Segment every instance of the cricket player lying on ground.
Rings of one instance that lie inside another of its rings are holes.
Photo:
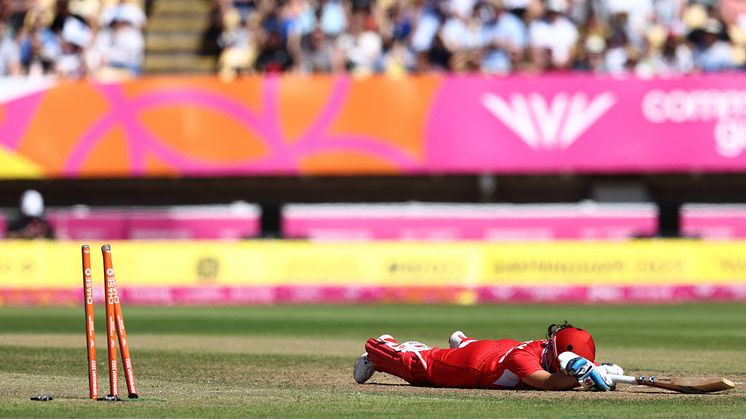
[[[588,390],[609,391],[616,389],[608,374],[624,375],[623,369],[615,364],[596,365],[595,360],[595,343],[590,333],[565,322],[561,325],[553,324],[549,326],[546,339],[521,342],[509,339],[491,340],[477,340],[466,336],[460,331],[453,332],[449,340],[449,349],[432,348],[420,342],[412,341],[399,344],[392,336],[388,335],[368,339],[365,345],[366,352],[355,363],[354,378],[360,384],[364,383],[377,371],[395,375],[416,386],[461,388],[567,390],[580,386]]]

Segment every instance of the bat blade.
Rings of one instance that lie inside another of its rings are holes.
[[[718,377],[699,378],[687,377],[657,378],[654,376],[643,376],[638,377],[626,376],[612,376],[612,380],[616,383],[636,384],[665,389],[681,393],[690,394],[701,394],[729,390],[735,388],[735,384],[726,378]]]
[[[659,378],[654,381],[661,387],[688,394],[707,393],[728,390],[735,388],[735,384],[731,381],[725,378],[720,377],[706,378],[696,378],[675,377],[671,378]]]

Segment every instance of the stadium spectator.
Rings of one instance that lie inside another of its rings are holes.
[[[746,25],[742,10],[742,0],[724,0],[720,2],[677,0],[324,0],[316,4],[307,0],[264,0],[258,3],[229,2],[227,10],[242,8],[241,14],[260,15],[260,20],[274,22],[280,34],[280,45],[273,48],[286,49],[294,62],[283,71],[314,72],[339,72],[336,56],[344,55],[348,70],[353,72],[399,74],[406,72],[449,71],[477,71],[487,74],[502,74],[529,69],[540,71],[559,70],[592,71],[598,73],[619,73],[634,72],[648,76],[696,71],[725,71],[746,60]],[[727,27],[721,31],[721,43],[708,44],[706,37],[701,35],[706,19],[726,20]],[[731,49],[731,65],[712,64],[713,57],[724,57],[725,46]],[[271,37],[256,36],[254,48],[260,51]],[[226,56],[234,53],[226,46]],[[698,60],[692,59],[696,49]]]
[[[106,76],[114,75],[125,78],[141,75],[144,56],[145,41],[142,29],[146,21],[145,13],[136,5],[123,2],[106,8],[101,12],[100,21],[101,28],[96,35],[92,43],[90,56],[91,65],[95,71]]]
[[[609,37],[604,58],[604,66],[605,72],[612,74],[621,74],[627,72],[630,66],[630,62],[634,59],[636,52],[635,46],[630,41],[628,37],[628,31],[621,27],[617,27],[612,32],[611,36]]]
[[[579,38],[578,30],[575,24],[567,18],[568,5],[566,0],[548,0],[545,6],[546,10],[542,17],[533,21],[529,27],[529,40],[531,51],[531,57],[534,68],[543,71],[557,69],[562,70],[567,69],[571,66],[575,46]]]
[[[380,68],[383,49],[383,42],[381,37],[377,30],[375,22],[372,15],[369,11],[358,11],[351,16],[350,28],[348,32],[340,36],[337,42],[344,54],[347,67],[352,73],[359,74],[371,74],[375,72]]]
[[[237,9],[232,9],[227,12],[223,18],[223,25],[224,29],[218,41],[219,45],[223,50],[220,56],[218,65],[220,75],[225,79],[230,79],[238,75],[250,73],[252,70],[252,66],[257,54],[256,35],[255,37],[256,29],[255,19],[250,18],[248,13],[245,18]]]
[[[416,57],[404,42],[398,40],[393,42],[384,55],[382,59],[382,64],[384,73],[390,76],[401,76],[414,70],[416,63]]]
[[[247,20],[251,16],[252,12],[256,9],[256,2],[253,0],[233,0],[232,5],[239,13],[241,19]]]
[[[524,52],[528,43],[527,28],[521,19],[508,11],[505,0],[491,0],[484,12],[487,18],[483,29],[484,43],[484,49],[481,66],[483,72],[489,74],[502,74],[511,72],[524,58]]]
[[[523,20],[526,12],[532,4],[534,0],[505,0],[505,5],[509,11],[519,18]]]
[[[55,235],[52,227],[45,218],[44,213],[45,209],[43,196],[37,190],[26,190],[22,195],[19,208],[20,213],[17,219],[11,221],[6,228],[6,237],[13,239],[53,239]]]
[[[276,29],[272,29],[264,34],[262,46],[257,57],[255,65],[255,69],[260,72],[267,73],[277,73],[287,71],[292,68],[294,63],[293,58],[287,48],[286,44],[283,40],[280,32]]]
[[[667,32],[674,34],[682,34],[685,29],[682,19],[683,14],[686,9],[687,0],[658,0],[654,2],[653,19],[657,24],[662,25]]]
[[[734,66],[732,50],[730,44],[722,39],[723,35],[723,26],[717,19],[709,18],[702,29],[702,34],[700,40],[695,44],[694,55],[695,63],[698,68],[705,72],[710,72],[721,71],[730,69]]]
[[[53,74],[57,58],[61,55],[61,45],[58,37],[44,21],[45,16],[41,11],[33,10],[26,17],[25,23],[20,30],[19,42],[20,52],[20,58],[23,74],[30,76],[39,76]]]
[[[0,0],[0,75],[52,76],[77,79],[91,75],[98,76],[101,69],[110,66],[126,68],[129,73],[135,74],[140,73],[144,48],[143,28],[147,20],[139,2],[102,0],[49,0],[23,1]],[[121,29],[121,22],[130,25],[133,29]],[[115,36],[108,32],[116,32]]]
[[[434,0],[426,0],[418,4],[418,11],[417,16],[413,19],[414,23],[414,27],[411,40],[411,45],[416,53],[425,52],[432,48],[438,48],[442,47],[442,39],[436,40],[443,18],[446,14],[441,3]]]
[[[59,76],[70,79],[79,79],[87,76],[87,66],[85,62],[84,52],[90,43],[92,38],[92,33],[87,21],[83,18],[76,15],[69,15],[63,20],[60,36],[61,48],[61,52],[55,63],[55,71]]]
[[[119,0],[118,2],[104,7],[100,15],[100,23],[102,27],[110,26],[116,22],[125,22],[134,28],[141,31],[145,26],[147,19],[145,14],[139,5],[134,4],[125,0]]]
[[[337,47],[333,41],[326,37],[320,27],[316,27],[311,33],[299,38],[298,55],[298,68],[301,73],[309,74],[314,73],[337,73],[345,70],[345,60],[344,53]]]
[[[606,40],[601,36],[596,34],[592,34],[584,38],[584,40],[575,64],[575,69],[594,73],[601,74],[606,72],[604,53],[606,50]]]
[[[329,37],[334,38],[341,36],[347,29],[347,24],[349,12],[347,3],[340,0],[321,0],[321,5],[319,11],[319,23],[324,34]]]
[[[609,15],[609,19],[617,30],[623,31],[629,42],[637,48],[641,48],[644,42],[645,34],[650,27],[655,17],[655,10],[652,0],[605,0],[606,10]]]
[[[722,18],[725,24],[731,26],[746,27],[746,1],[742,0],[721,0],[720,5]]]
[[[8,23],[10,30],[14,33],[18,33],[24,24],[26,17],[34,2],[27,0],[0,0],[0,19]]]
[[[682,41],[682,37],[676,35],[672,33],[653,34],[649,34],[648,50],[645,56],[636,67],[636,74],[643,77],[662,76],[669,76],[677,74],[690,74],[694,69],[694,59],[692,50],[687,43]]]
[[[452,55],[450,69],[454,71],[472,71],[479,64],[479,50],[482,46],[482,24],[478,8],[470,0],[454,0],[448,6],[446,19],[440,31],[440,36],[444,45]]]
[[[345,71],[360,74],[398,74],[436,71],[502,74],[525,71],[590,71],[601,74],[635,73],[647,77],[685,73],[740,70],[746,62],[746,1],[742,0],[214,0],[221,52],[218,65],[220,74],[227,77],[257,72],[335,73]],[[147,18],[142,8],[152,6],[152,0],[0,0],[0,75],[54,75],[67,78],[121,76],[132,77],[141,73],[144,56],[144,30]]]
[[[21,74],[20,51],[15,35],[7,23],[1,20],[0,21],[0,76],[16,76]]]

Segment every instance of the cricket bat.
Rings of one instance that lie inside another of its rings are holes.
[[[715,392],[734,389],[736,385],[731,381],[723,377],[700,378],[677,377],[665,378],[657,378],[653,376],[648,376],[642,375],[637,377],[622,375],[609,375],[614,383],[633,384],[641,385],[665,389],[681,393],[692,394],[699,394]]]

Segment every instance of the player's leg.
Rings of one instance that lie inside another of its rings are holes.
[[[411,384],[418,385],[427,385],[427,354],[432,348],[419,342],[412,341],[399,344],[394,340],[382,339],[384,336],[374,339],[368,339],[365,346],[366,354],[365,358],[372,364],[373,370],[388,373],[403,379]],[[356,381],[361,382],[358,378],[356,370]],[[362,363],[359,359],[358,364]],[[368,377],[363,382],[367,381]]]
[[[491,361],[499,354],[505,352],[504,346],[499,341],[491,340],[473,340],[460,348],[448,349],[434,349],[429,353],[428,362],[428,377],[432,385],[443,387],[474,388],[479,387],[480,378]]]
[[[388,373],[401,378],[413,385],[426,385],[444,387],[475,388],[479,381],[480,371],[487,357],[497,349],[493,347],[492,341],[475,341],[464,347],[455,349],[433,349],[417,350],[421,346],[427,347],[418,342],[408,342],[404,344],[400,344],[380,338],[375,339],[371,338],[365,344],[366,353],[357,361],[355,373],[355,378],[358,383],[362,383],[366,381],[377,371]]]

